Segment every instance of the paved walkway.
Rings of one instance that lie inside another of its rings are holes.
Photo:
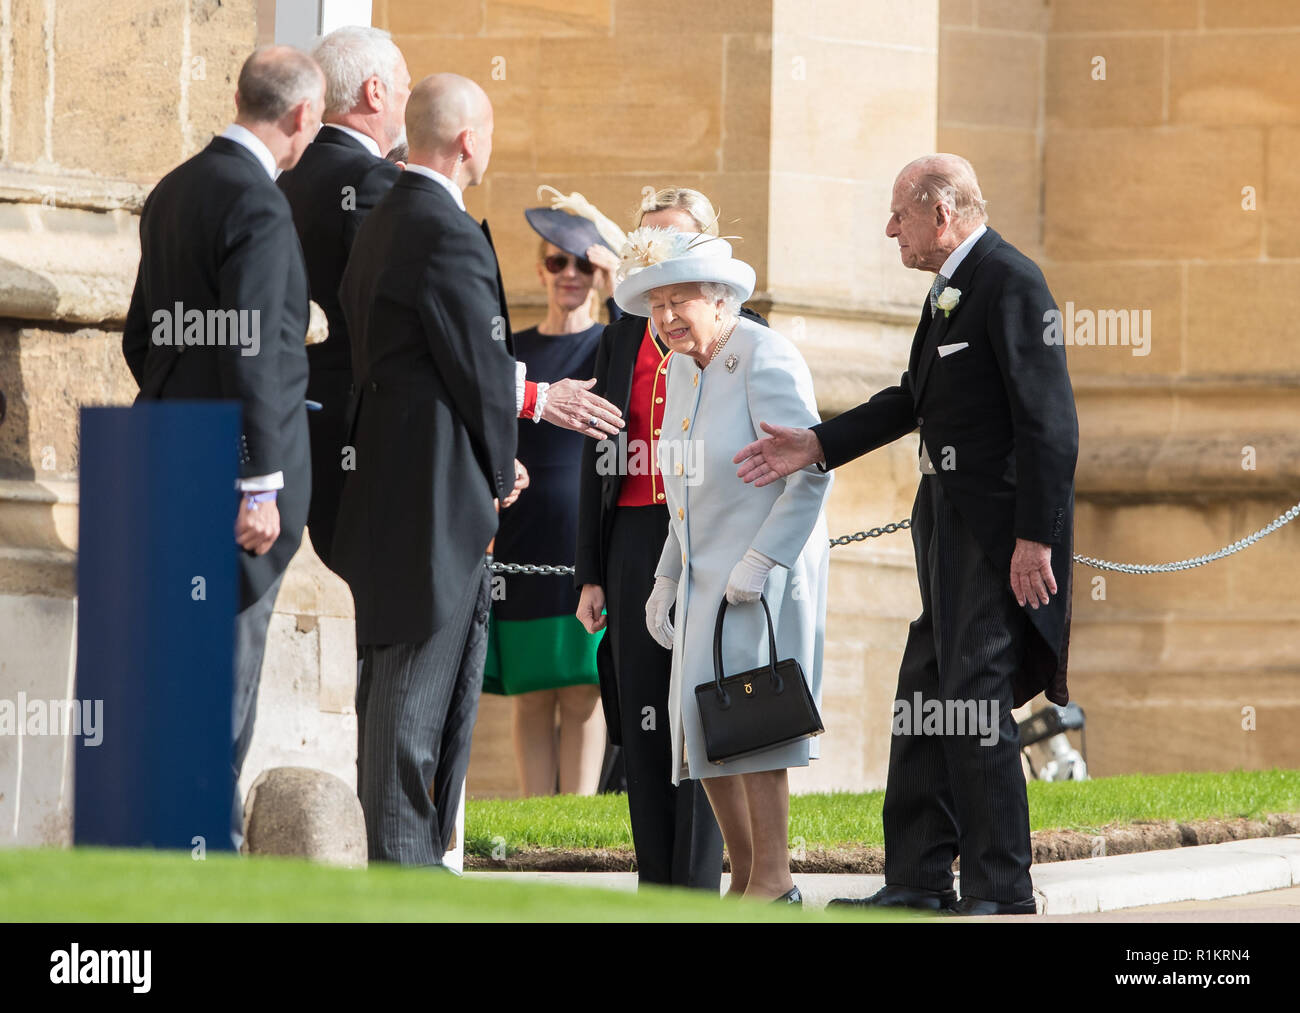
[[[1142,909],[1126,920],[1300,920],[1300,834],[1117,856],[1034,865],[1032,875],[1040,916],[1073,916],[1070,920],[1094,920],[1120,910]],[[808,907],[820,908],[835,897],[866,897],[883,886],[883,875],[796,874],[794,878]],[[470,876],[508,877],[516,880],[603,887],[631,891],[637,889],[634,873],[470,872]],[[1237,897],[1237,902],[1208,907],[1205,902]],[[1257,904],[1245,900],[1245,895],[1261,895]],[[1033,919],[999,919],[1005,921],[1029,921]]]

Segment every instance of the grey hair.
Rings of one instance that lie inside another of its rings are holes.
[[[312,54],[324,72],[327,84],[325,113],[336,115],[348,112],[356,105],[365,81],[376,76],[390,91],[394,86],[394,74],[402,54],[393,42],[390,33],[382,29],[365,26],[345,26],[332,31],[319,40]]]
[[[700,191],[683,187],[668,187],[646,195],[638,207],[635,227],[640,228],[646,214],[673,209],[679,209],[686,212],[696,224],[698,233],[718,236],[718,215],[711,201]]]
[[[715,303],[721,300],[725,312],[732,316],[738,315],[741,307],[741,300],[735,289],[725,283],[713,282],[701,282],[700,287],[703,296],[708,302]]]
[[[987,208],[973,167],[969,161],[958,155],[939,153],[919,158],[905,166],[899,176],[911,178],[912,196],[915,201],[933,207],[941,203],[948,207],[957,221],[981,223],[987,221]]]
[[[270,45],[257,48],[245,61],[240,70],[237,87],[238,116],[252,122],[264,123],[278,121],[303,101],[314,103],[321,97],[323,81],[321,69],[313,59],[305,53],[286,45]]]

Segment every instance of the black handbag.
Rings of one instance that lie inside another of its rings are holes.
[[[724,676],[722,660],[723,623],[728,603],[724,596],[718,610],[713,643],[715,681],[694,687],[704,735],[709,763],[719,764],[768,749],[820,735],[825,729],[797,659],[776,661],[776,642],[770,611],[764,597],[759,597],[768,623],[769,664],[736,675]]]

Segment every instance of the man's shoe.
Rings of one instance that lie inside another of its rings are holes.
[[[937,891],[914,887],[894,885],[887,885],[868,898],[841,898],[830,901],[827,906],[864,907],[904,907],[937,912],[946,911],[958,901],[955,890]]]
[[[774,899],[769,903],[776,904],[784,904],[802,906],[802,897],[797,885],[789,891],[779,897]]]
[[[999,902],[963,896],[953,907],[942,913],[957,916],[1027,915],[1033,915],[1037,913],[1036,901],[1031,897],[1025,900],[1010,902]]]

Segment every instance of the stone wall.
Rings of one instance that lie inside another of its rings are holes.
[[[1300,9],[1293,4],[1179,0],[1139,4],[1085,0],[944,0],[941,16],[939,147],[968,155],[981,173],[993,225],[1041,262],[1058,304],[1077,312],[1127,309],[1150,313],[1148,345],[1079,345],[1068,348],[1081,425],[1076,550],[1085,554],[1140,563],[1177,560],[1211,551],[1262,527],[1297,500],[1300,352],[1286,297],[1300,270],[1292,231],[1300,116],[1294,68],[1300,55]],[[1087,713],[1093,773],[1298,765],[1300,740],[1288,731],[1300,715],[1300,670],[1294,652],[1300,597],[1286,589],[1284,576],[1300,558],[1300,527],[1292,525],[1240,556],[1194,571],[1158,576],[1107,575],[1077,567],[1070,688]]]

